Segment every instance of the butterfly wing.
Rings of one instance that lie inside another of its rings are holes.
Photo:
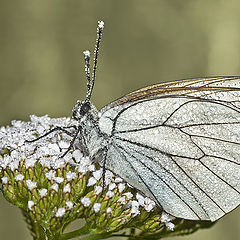
[[[238,206],[240,202],[240,77],[216,77],[214,78],[194,79],[156,85],[144,88],[129,94],[109,104],[100,111],[101,116],[99,122],[100,130],[111,138],[111,143],[108,150],[106,164],[108,168],[123,178],[129,183],[157,202],[165,211],[174,216],[186,219],[215,221]]]

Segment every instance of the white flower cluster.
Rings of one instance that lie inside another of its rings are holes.
[[[40,117],[32,116],[30,122],[13,121],[11,127],[4,127],[0,128],[0,151],[6,149],[10,150],[10,155],[5,154],[4,157],[0,157],[0,171],[7,168],[13,171],[17,170],[21,161],[24,161],[26,169],[35,167],[38,162],[42,167],[46,167],[50,170],[45,173],[45,177],[51,182],[50,190],[58,192],[59,186],[64,181],[69,182],[73,181],[77,177],[77,173],[85,174],[90,172],[90,176],[87,183],[87,187],[93,186],[96,195],[100,195],[103,190],[102,186],[96,185],[102,177],[102,168],[96,170],[95,166],[88,157],[83,155],[78,146],[74,148],[63,158],[59,157],[68,149],[71,138],[67,134],[54,132],[46,137],[31,143],[26,142],[26,140],[32,140],[37,135],[41,136],[55,126],[65,127],[74,124],[69,118],[52,119],[47,116]],[[121,196],[118,200],[119,203],[130,208],[132,216],[137,216],[140,212],[140,208],[144,209],[148,212],[152,211],[155,207],[155,202],[148,198],[137,193],[135,197],[131,192],[126,192],[127,186],[120,177],[115,176],[113,173],[107,170],[105,173],[105,183],[104,190],[106,190],[106,197],[110,199],[114,197],[116,192],[121,193]],[[37,183],[27,178],[22,174],[17,174],[14,181],[25,181],[30,192],[37,187]],[[66,207],[62,207],[57,210],[55,216],[62,217],[68,209],[73,209],[74,203],[68,200]],[[71,164],[77,171],[67,171],[64,177],[59,177],[57,173],[59,168],[63,168],[67,164]],[[172,231],[175,225],[171,223],[172,218],[167,218],[166,215],[162,215],[162,222]],[[82,197],[81,202],[85,208],[91,206],[91,199],[87,197]],[[93,211],[97,213],[101,210],[101,203],[95,202],[92,207]],[[38,190],[40,197],[42,198],[48,195],[48,190],[44,188]],[[63,193],[71,193],[71,184],[65,184],[63,188]],[[30,210],[37,204],[32,201],[28,201],[28,207]],[[7,184],[9,180],[5,175],[1,179],[2,184]],[[107,213],[111,214],[113,210],[109,206],[106,210]],[[80,143],[76,142],[76,145]]]

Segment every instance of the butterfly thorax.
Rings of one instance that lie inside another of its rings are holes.
[[[102,155],[106,146],[108,141],[107,136],[100,131],[99,126],[99,115],[98,111],[94,105],[89,102],[83,101],[78,101],[74,108],[73,109],[73,118],[79,122],[80,132],[80,136],[84,150],[88,153],[91,159],[92,160],[100,162],[102,161]]]

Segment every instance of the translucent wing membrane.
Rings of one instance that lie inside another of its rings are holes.
[[[217,77],[162,84],[141,89],[111,103],[101,110],[101,116],[99,122],[100,129],[112,139],[107,155],[107,167],[124,178],[129,183],[157,201],[165,211],[174,216],[187,219],[197,219],[214,221],[235,208],[240,204],[240,79],[236,77]]]
[[[233,93],[227,94],[228,98],[231,95],[235,95],[235,91],[239,92],[240,85],[239,76],[235,76],[231,77],[216,77],[193,79],[189,79],[180,81],[176,81],[167,83],[163,83],[150,86],[143,88],[128,94],[119,99],[116,100],[104,107],[102,111],[105,111],[115,106],[130,102],[137,101],[141,99],[147,99],[157,97],[164,95],[189,96],[205,96],[211,98],[213,95],[215,99],[218,98],[215,94],[219,95],[221,99],[221,97],[223,92],[231,92]]]

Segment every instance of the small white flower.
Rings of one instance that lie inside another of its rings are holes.
[[[131,214],[133,214],[135,216],[139,214],[140,213],[139,209],[139,205],[138,201],[133,200],[132,202],[131,200],[131,208],[132,206],[131,210]]]
[[[118,185],[118,189],[120,193],[124,191],[122,190],[124,190],[126,185],[124,184],[126,183],[119,183]]]
[[[47,195],[47,189],[43,188],[39,190],[39,193],[41,198]]]
[[[115,183],[119,183],[123,181],[122,178],[118,177],[115,178]]]
[[[59,184],[55,183],[49,188],[55,190],[57,193],[58,191],[58,185]]]
[[[175,219],[175,217],[163,211],[161,217],[161,222],[164,223],[169,222]]]
[[[152,204],[153,202],[150,198],[146,197],[145,200],[145,204]]]
[[[52,165],[55,169],[62,168],[65,166],[66,162],[65,163],[65,158],[59,158],[56,156],[52,156],[51,162],[52,160]]]
[[[33,158],[30,158],[25,160],[25,165],[27,169],[30,167],[34,167],[37,160]]]
[[[32,207],[36,204],[32,201],[28,201],[28,209],[31,210],[32,210]]]
[[[3,184],[7,184],[8,180],[8,178],[9,177],[5,176],[1,178]]]
[[[95,213],[99,212],[101,208],[101,204],[99,203],[94,203],[93,208],[93,209]]]
[[[77,173],[73,172],[70,171],[66,173],[66,178],[69,182],[70,181],[76,178],[76,174]]]
[[[59,144],[54,143],[52,144],[48,144],[48,148],[52,150],[53,152],[57,154],[58,153],[60,153],[60,149],[58,145]]]
[[[61,140],[58,142],[58,146],[62,149],[67,149],[69,147],[69,143],[65,141]]]
[[[59,184],[63,182],[64,180],[64,178],[60,177],[54,177],[54,181],[55,181]]]
[[[132,208],[139,208],[139,204],[138,201],[134,200],[132,201],[131,202]]]
[[[108,186],[109,190],[114,190],[112,189],[116,188],[116,184],[115,183],[111,183],[110,185],[109,183],[109,188]]]
[[[102,171],[100,170],[96,170],[98,171],[93,172],[93,177],[97,180],[99,180],[100,179],[102,175]]]
[[[155,207],[155,203],[153,204],[144,205],[146,206],[144,207],[147,212],[149,212]]]
[[[46,178],[49,180],[51,180],[55,178],[55,174],[56,174],[54,170],[50,170],[49,172],[45,173]]]
[[[105,178],[108,179],[112,180],[113,176],[113,173],[111,172],[112,171],[106,170],[105,174]]]
[[[82,203],[84,207],[86,207],[90,206],[91,202],[90,198],[86,197],[84,197],[81,199],[81,203]]]
[[[84,166],[88,166],[91,165],[92,162],[91,161],[89,157],[84,157],[82,158],[81,159],[80,164]]]
[[[87,184],[87,187],[92,186],[95,184],[96,184],[97,180],[93,177],[90,177]]]
[[[149,198],[146,197],[145,199],[145,203],[144,207],[147,212],[150,212],[155,206],[156,205],[154,201]]]
[[[11,161],[13,162],[9,163],[9,165],[8,165],[11,170],[12,171],[13,171],[17,169],[18,169],[19,163],[19,161],[18,160],[14,160],[16,161]]]
[[[26,179],[26,182],[27,186],[30,191],[37,187],[37,182],[32,181],[28,179],[27,181]]]
[[[95,165],[91,164],[93,165],[89,165],[88,168],[88,170],[92,172],[95,171]]]
[[[70,194],[71,190],[70,185],[68,184],[64,186],[63,191],[64,193],[69,192]]]
[[[145,206],[145,199],[141,194],[137,193],[136,196],[136,198],[141,206]]]
[[[15,176],[15,180],[18,181],[22,181],[24,178],[25,177],[21,174],[19,174]]]
[[[8,165],[8,163],[10,159],[10,156],[6,155],[8,156],[3,157],[5,158],[1,157],[0,160],[1,158],[0,165],[4,170]]]
[[[175,217],[163,211],[161,217],[161,222],[164,223],[165,223],[165,225],[169,230],[173,231],[175,226],[171,221],[175,219]]]
[[[37,126],[36,130],[40,136],[41,135],[42,135],[45,130],[45,128],[43,126],[39,125],[40,126]]]
[[[102,191],[102,187],[100,186],[95,186],[94,192],[95,190],[96,195],[99,195]]]
[[[11,158],[14,159],[18,159],[19,157],[19,152],[17,150],[13,150],[11,153]]]
[[[119,202],[122,204],[125,204],[126,202],[125,197],[121,197],[116,201]]]
[[[48,158],[40,157],[39,163],[44,167],[49,168],[51,167],[51,162]],[[50,180],[47,176],[48,173],[46,173],[45,176]],[[50,172],[53,171],[52,169]]]
[[[76,163],[80,162],[83,157],[83,155],[81,151],[77,149],[73,151],[72,155],[75,160],[75,162],[78,162]]]
[[[108,213],[112,213],[112,210],[109,206],[106,211]]]
[[[65,213],[66,212],[65,208],[59,208],[56,213],[55,216],[58,217],[62,217]]]
[[[114,192],[110,191],[109,190],[106,194],[106,195],[108,198],[112,198],[114,196]]]
[[[171,222],[167,222],[166,224],[165,222],[165,226],[171,231],[175,231],[174,230],[175,225],[172,223]]]
[[[72,201],[68,201],[67,200],[66,205],[68,209],[72,209],[73,207],[73,202]]]
[[[77,167],[78,171],[79,172],[85,174],[88,170],[88,168],[86,166],[80,165]]]
[[[134,195],[130,192],[128,192],[126,193],[122,194],[127,197],[125,198],[129,199],[128,200],[132,198],[133,196]]]

